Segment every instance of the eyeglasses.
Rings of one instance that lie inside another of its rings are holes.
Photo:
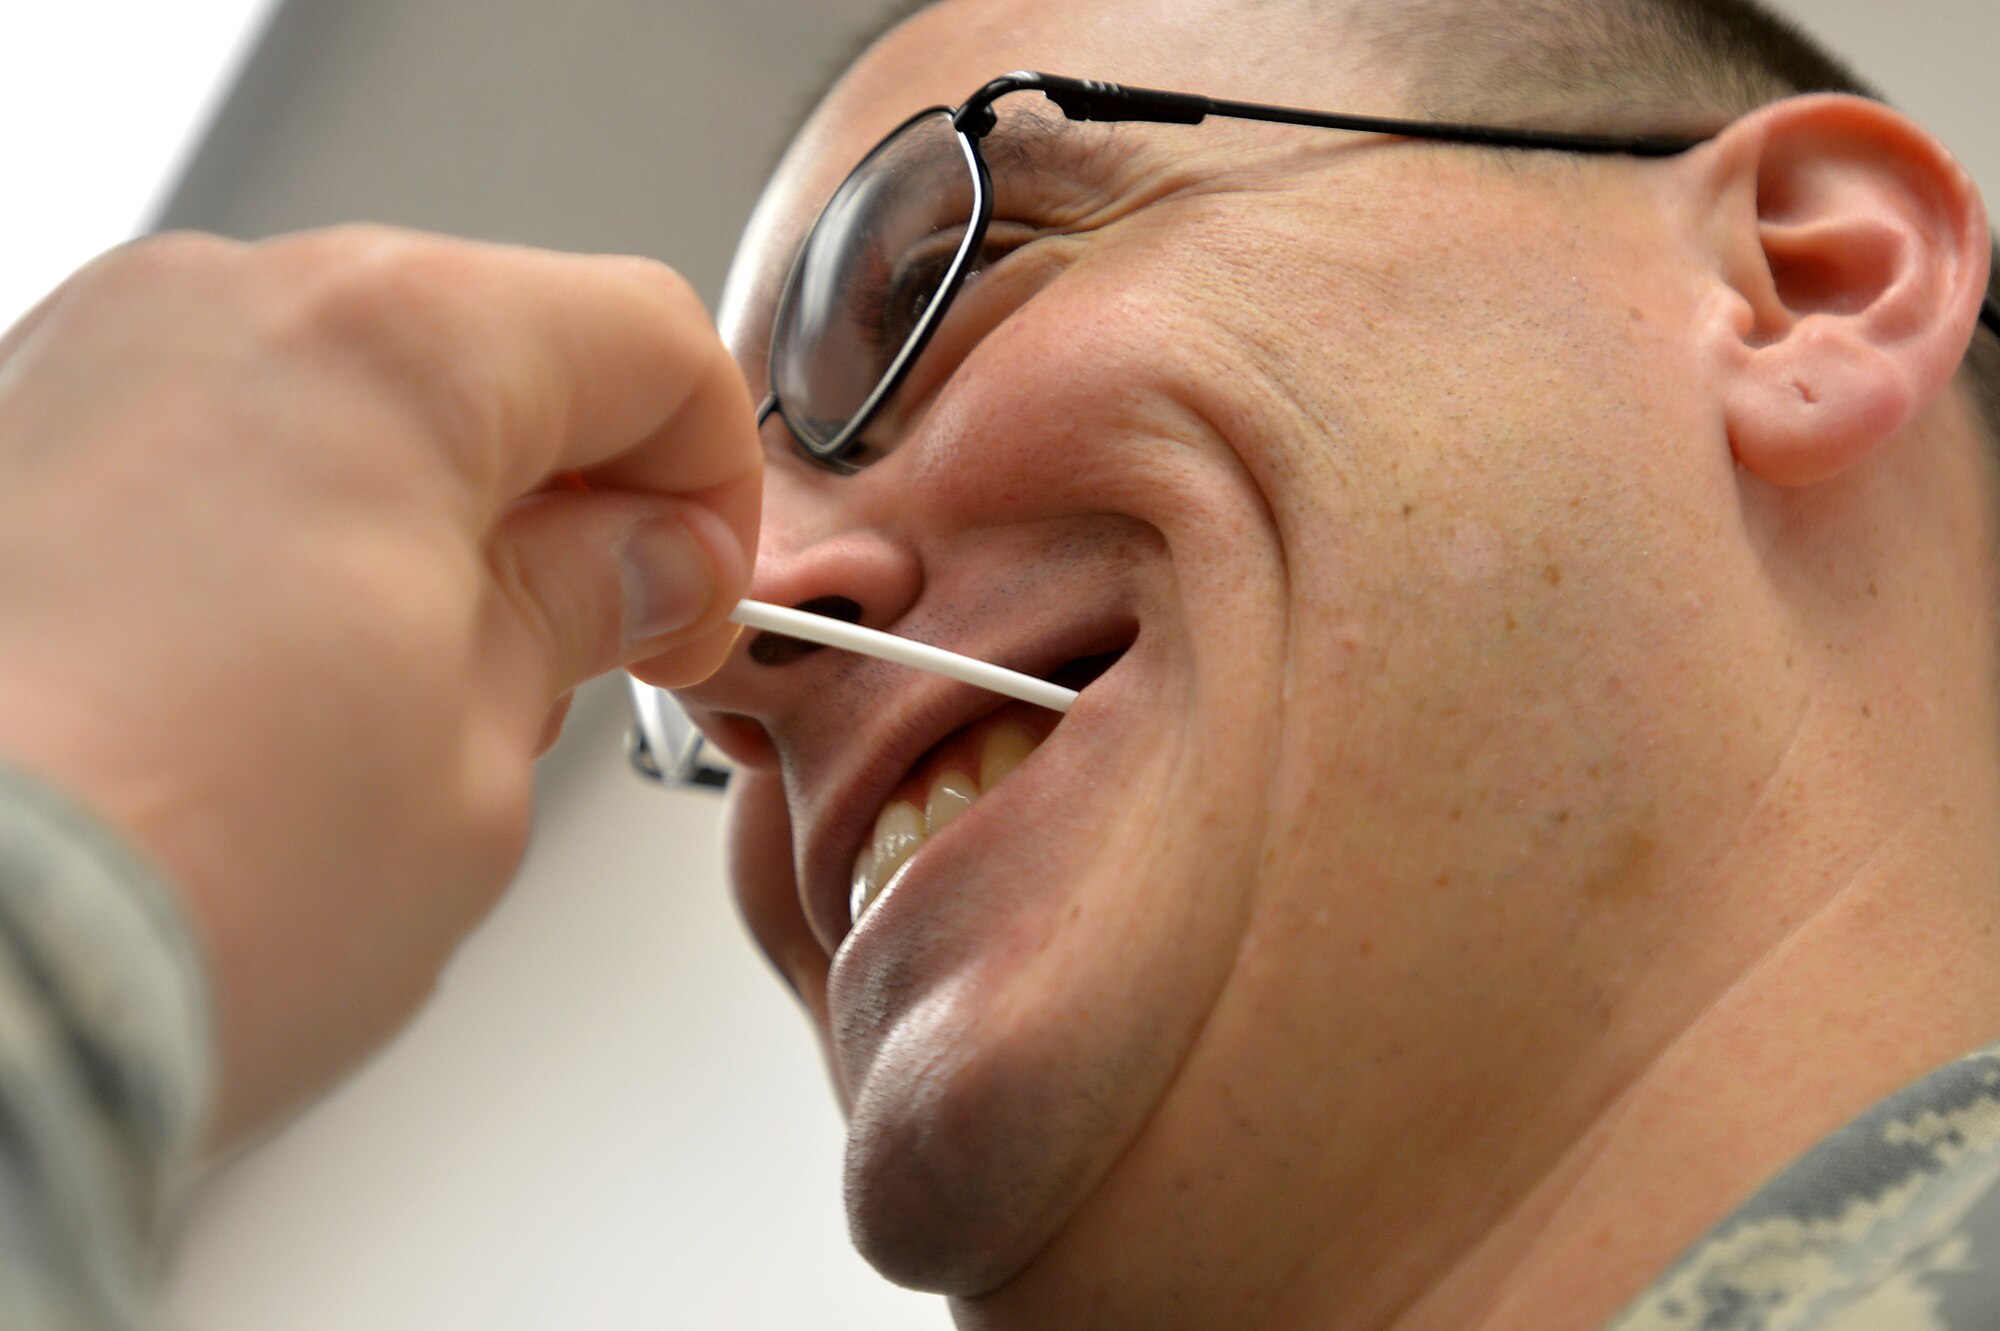
[[[1592,135],[1351,115],[1217,99],[1022,71],[992,81],[955,110],[937,107],[919,112],[890,133],[836,189],[801,246],[777,307],[769,353],[770,395],[759,410],[759,425],[778,413],[806,457],[835,471],[857,471],[869,455],[863,434],[909,375],[971,273],[977,271],[993,215],[993,180],[980,145],[998,123],[993,104],[1013,92],[1040,92],[1070,121],[1118,121],[1192,125],[1214,117],[1383,134],[1485,147],[1660,158],[1682,154],[1706,140],[1697,137]],[[1981,318],[2000,333],[2000,306],[1989,300]]]
[[[806,457],[835,472],[858,471],[870,455],[862,436],[913,369],[982,256],[993,215],[993,181],[980,145],[999,124],[993,103],[1013,93],[1039,92],[1070,121],[1196,125],[1211,117],[1325,128],[1494,148],[1657,158],[1679,156],[1706,141],[1704,137],[1596,135],[1341,114],[1221,99],[1020,71],[989,82],[958,108],[933,107],[909,117],[870,152],[837,189],[800,246],[777,308],[768,354],[770,394],[757,413],[760,428],[777,413]],[[668,695],[635,681],[631,759],[640,773],[669,785],[724,786],[727,771],[705,761],[703,740]],[[2000,303],[1988,298],[1980,322],[2000,334]]]

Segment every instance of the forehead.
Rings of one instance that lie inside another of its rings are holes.
[[[745,320],[765,319],[791,254],[820,207],[856,162],[880,139],[914,112],[928,106],[955,106],[995,76],[1024,69],[1240,99],[1356,109],[1383,104],[1362,91],[1365,73],[1349,62],[1333,7],[1296,0],[946,0],[921,12],[868,49],[818,107],[784,156],[744,237],[725,301],[724,329],[739,346]]]

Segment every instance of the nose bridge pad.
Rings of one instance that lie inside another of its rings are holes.
[[[759,632],[746,649],[749,660],[760,666],[775,668],[785,666],[824,649],[822,645],[767,632]],[[860,603],[846,596],[826,595],[811,598],[797,604],[793,609],[857,624],[861,622],[863,609]]]

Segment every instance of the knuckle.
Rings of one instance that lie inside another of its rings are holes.
[[[662,262],[641,256],[619,256],[612,261],[622,265],[634,280],[650,289],[656,298],[676,317],[692,317],[706,321],[706,306],[694,285],[681,272]]]
[[[187,230],[179,230],[153,234],[130,241],[109,251],[105,257],[109,262],[132,268],[177,268],[198,267],[245,252],[248,247],[241,243],[212,233]]]
[[[275,254],[292,292],[292,317],[306,334],[321,341],[372,347],[411,341],[402,331],[413,325],[434,325],[453,312],[456,303],[448,248],[382,227],[344,227],[295,239]]]
[[[676,316],[705,325],[709,322],[706,304],[690,280],[677,270],[662,264],[652,264],[653,279],[662,299]]]
[[[691,281],[677,270],[651,259],[633,258],[625,260],[638,283],[657,302],[662,314],[658,330],[669,352],[677,356],[706,359],[710,350],[719,350],[719,344],[710,334],[712,323],[705,303]]]
[[[188,231],[159,233],[127,242],[103,254],[78,273],[78,287],[117,300],[127,299],[136,289],[206,277],[237,261],[249,247],[217,235]]]
[[[503,386],[484,359],[452,350],[467,345],[475,329],[472,261],[465,243],[372,225],[351,225],[291,238],[277,256],[288,297],[281,339],[301,346],[315,361],[330,359],[358,371],[373,389],[398,401],[432,440],[443,445],[461,468],[482,468],[504,415]]]

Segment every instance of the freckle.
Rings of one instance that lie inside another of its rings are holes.
[[[1595,780],[1600,778],[1602,769],[1600,765],[1592,764],[1587,770],[1587,775],[1590,779]]]
[[[1785,659],[1785,667],[1787,670],[1794,668],[1795,660],[1793,654],[1788,654]]]
[[[1505,632],[1512,634],[1517,630],[1518,626],[1516,618],[1511,611],[1504,614],[1504,624]]]
[[[1073,921],[1081,917],[1083,908],[1080,902],[1072,903],[1067,913],[1067,919]]]
[[[1872,708],[1868,705],[1864,704],[1861,708],[1861,713],[1864,718],[1872,718]]]
[[[1373,950],[1373,944],[1371,939],[1365,937],[1359,940],[1358,947],[1358,954],[1362,957],[1366,957],[1371,955]]]
[[[1641,310],[1636,305],[1629,308],[1630,318],[1635,322],[1644,322],[1644,316]]]
[[[1447,873],[1440,873],[1435,880],[1434,886],[1440,889],[1446,888],[1450,882],[1450,875]]]
[[[1610,848],[1609,861],[1603,870],[1583,886],[1585,900],[1600,904],[1630,900],[1645,893],[1651,886],[1649,874],[1657,849],[1657,841],[1644,833],[1628,830]]]
[[[1570,820],[1572,815],[1570,810],[1566,809],[1560,809],[1553,816],[1553,820],[1557,826],[1566,825]]]
[[[1867,593],[1870,598],[1879,598],[1879,593],[1877,585],[1872,579],[1867,586]]]
[[[1416,505],[1413,503],[1406,503],[1402,505],[1402,515],[1406,520],[1410,518],[1416,510]]]
[[[1461,821],[1463,816],[1462,809],[1458,807],[1454,807],[1450,812],[1449,816],[1450,820],[1455,823]]]
[[[1561,570],[1557,564],[1551,563],[1544,569],[1544,579],[1553,587],[1558,587],[1562,584],[1563,575]]]

